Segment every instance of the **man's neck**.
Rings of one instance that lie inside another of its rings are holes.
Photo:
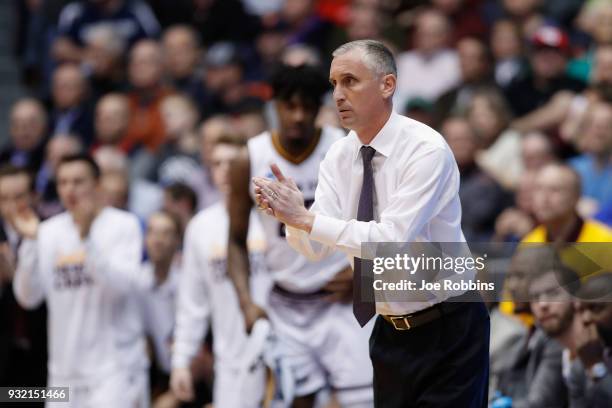
[[[154,264],[154,272],[156,285],[160,285],[165,282],[169,274],[171,265],[173,260],[169,259],[171,260],[166,260],[160,261]]]
[[[568,237],[573,232],[580,220],[577,214],[573,212],[572,214],[554,221],[549,222],[545,223],[546,232],[551,241],[555,241],[560,239],[562,241],[567,241]]]
[[[283,149],[288,153],[293,156],[300,156],[309,150],[317,134],[317,129],[313,128],[311,132],[309,137],[298,141],[297,140],[293,142],[289,139],[285,138],[280,134],[279,135],[278,141]]]
[[[376,136],[389,120],[392,113],[392,107],[390,106],[382,112],[377,118],[373,120],[367,125],[363,128],[358,130],[354,129],[357,135],[362,144],[369,145]]]

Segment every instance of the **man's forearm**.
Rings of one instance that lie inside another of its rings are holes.
[[[250,273],[250,268],[248,254],[248,250],[245,243],[242,244],[234,240],[230,240],[228,248],[228,257],[227,272],[235,288],[241,308],[253,302],[251,297],[249,281]]]

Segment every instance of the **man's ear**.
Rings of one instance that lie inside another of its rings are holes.
[[[393,96],[395,91],[396,85],[397,80],[395,75],[391,74],[387,74],[382,77],[381,82],[381,91],[383,98],[387,99]]]

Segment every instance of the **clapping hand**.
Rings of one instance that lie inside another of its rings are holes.
[[[302,193],[292,179],[285,177],[277,165],[274,164],[270,167],[277,180],[272,180],[260,177],[254,177],[253,182],[255,186],[255,196],[258,207],[267,213],[268,215],[276,217],[280,222],[292,227],[310,231],[314,217],[305,207]]]
[[[18,212],[14,210],[11,214],[11,222],[18,234],[24,238],[29,239],[36,239],[40,222],[39,218],[36,214],[31,208],[26,208],[28,209]]]

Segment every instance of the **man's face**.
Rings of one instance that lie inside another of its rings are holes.
[[[426,12],[417,18],[414,38],[415,48],[422,52],[431,53],[442,49],[448,45],[449,35],[449,27],[445,17],[441,13],[435,12]]]
[[[523,138],[521,149],[521,153],[525,167],[528,170],[537,171],[545,165],[548,164],[554,160],[554,156],[552,153],[552,148],[545,138],[545,137],[534,136]]]
[[[591,79],[593,84],[604,85],[608,84],[612,84],[612,46],[609,45],[598,48],[595,57]]]
[[[115,144],[122,138],[129,124],[130,115],[129,114],[129,107],[126,101],[116,98],[104,98],[97,104],[95,115],[95,119],[96,137],[99,142],[103,144]]]
[[[536,216],[539,221],[544,223],[569,217],[575,210],[579,197],[572,184],[572,176],[562,169],[555,166],[549,166],[544,168],[537,174],[534,195],[534,211]]]
[[[561,51],[547,47],[537,47],[532,51],[531,62],[536,78],[548,80],[557,78],[563,75],[566,64],[566,58]]]
[[[155,213],[149,220],[145,240],[146,249],[150,259],[154,264],[162,262],[166,263],[171,261],[179,246],[179,233],[176,224],[168,215],[161,213]]]
[[[101,177],[100,184],[100,195],[101,199],[105,205],[121,209],[126,209],[128,204],[129,196],[129,182],[122,174],[110,173]]]
[[[454,155],[458,165],[461,167],[467,166],[473,163],[478,146],[477,145],[474,133],[467,120],[451,119],[446,122],[442,127],[442,131],[445,138]]]
[[[45,123],[44,114],[39,107],[32,103],[23,102],[16,106],[11,113],[10,124],[10,129],[11,139],[15,147],[20,150],[29,151],[37,147],[43,138],[45,130]]]
[[[383,80],[364,64],[361,50],[356,49],[345,53],[334,58],[331,64],[330,73],[330,82],[334,88],[333,95],[340,121],[343,127],[354,130],[358,133],[362,129],[370,125],[373,118],[380,112],[385,100],[392,95],[383,95]]]
[[[147,40],[135,45],[131,53],[129,65],[129,76],[131,84],[138,88],[151,88],[160,84],[162,73],[162,58],[160,48],[153,42]]]
[[[485,52],[484,45],[475,39],[467,38],[460,41],[457,47],[463,80],[467,82],[482,80],[486,77],[488,69],[488,64]]]
[[[0,178],[0,214],[4,220],[11,220],[11,215],[15,213],[22,213],[28,209],[31,208],[33,197],[30,190],[30,177],[26,174],[19,173],[21,174],[9,175]]]
[[[60,109],[66,109],[74,107],[80,103],[85,93],[85,83],[82,74],[76,66],[65,66],[59,68],[55,74],[53,80],[53,96],[54,104]]]
[[[595,324],[606,345],[610,347],[612,346],[612,302],[594,302],[580,301],[576,303],[576,310],[585,325]]]
[[[174,78],[184,78],[191,75],[197,63],[199,54],[197,44],[193,37],[187,30],[177,29],[166,34],[163,39],[163,49],[165,57],[165,64],[167,72]]]
[[[555,277],[554,272],[549,272],[535,278],[531,283],[529,288],[531,303],[531,309],[537,323],[547,335],[553,338],[562,334],[569,328],[573,320],[574,314],[574,309],[571,295],[562,288]]]
[[[589,116],[580,141],[580,148],[582,152],[598,155],[609,155],[612,150],[612,108],[604,104],[600,104],[595,106]]]
[[[228,144],[218,144],[212,149],[211,162],[211,168],[213,181],[216,187],[226,196],[230,193],[230,168],[232,162],[240,151],[240,147]]]
[[[511,15],[519,17],[527,16],[535,11],[537,7],[541,0],[503,0],[504,7]]]
[[[310,140],[314,134],[315,124],[315,120],[319,109],[318,105],[308,101],[298,95],[294,95],[288,100],[283,100],[279,99],[275,100],[278,115],[281,137],[293,141],[297,141]]]
[[[66,210],[72,213],[76,212],[85,207],[91,208],[96,201],[98,192],[97,190],[98,184],[89,165],[84,162],[76,161],[74,162],[64,163],[59,166],[57,174],[57,189],[62,204]]]

